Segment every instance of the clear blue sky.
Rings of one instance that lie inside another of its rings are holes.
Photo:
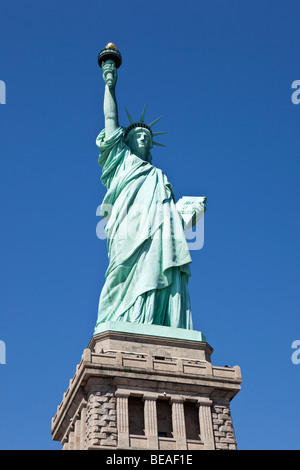
[[[292,341],[300,339],[299,302],[299,183],[300,171],[299,138],[300,106],[291,103],[292,81],[300,80],[299,51],[299,1],[236,0],[120,2],[54,0],[47,2],[10,0],[1,4],[0,78],[7,86],[6,105],[1,105],[0,214],[1,220],[0,247],[1,252],[0,340],[5,341],[7,350],[6,365],[0,365],[0,449],[59,449],[61,444],[51,441],[50,424],[84,349],[90,340],[97,317],[98,301],[107,265],[106,243],[96,238],[96,210],[106,192],[100,181],[101,171],[97,164],[98,151],[94,140],[103,126],[103,85],[96,54],[110,41],[115,42],[123,54],[117,90],[121,125],[127,123],[124,105],[138,118],[147,104],[146,119],[153,120],[160,115],[164,116],[156,129],[169,131],[160,139],[168,148],[154,148],[152,161],[166,173],[178,198],[184,195],[207,196],[204,249],[192,252],[190,289],[195,329],[201,330],[214,350],[212,361],[214,365],[240,365],[243,379],[242,390],[233,401],[231,407],[239,449],[300,449],[299,420],[300,365],[291,363]]]

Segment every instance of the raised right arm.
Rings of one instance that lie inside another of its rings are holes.
[[[112,60],[107,60],[102,66],[103,74],[103,78],[105,83],[104,102],[105,133],[105,140],[109,139],[114,132],[119,126],[118,117],[118,111],[115,93],[115,88],[117,80],[117,70],[115,65]]]

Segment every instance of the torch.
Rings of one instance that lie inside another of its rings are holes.
[[[102,69],[102,63],[108,60],[113,60],[116,66],[116,69],[120,67],[122,63],[122,57],[115,44],[111,43],[108,43],[106,47],[99,52],[98,57],[98,64]]]

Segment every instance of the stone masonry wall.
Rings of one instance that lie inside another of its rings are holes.
[[[232,421],[230,411],[229,405],[224,404],[215,402],[212,407],[212,419],[213,429],[215,441],[215,446],[216,450],[236,450],[236,442],[234,430]]]
[[[112,390],[101,390],[92,390],[89,394],[87,404],[86,425],[86,448],[93,445],[108,446],[116,446],[117,444],[116,404],[116,399]]]

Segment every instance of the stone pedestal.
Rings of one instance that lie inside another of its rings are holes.
[[[208,345],[203,335],[199,332],[152,325],[138,325],[108,322],[103,324],[95,333],[88,346],[83,352],[82,358],[52,421],[51,431],[54,439],[60,441],[64,450],[85,449],[111,449],[207,450],[220,449],[236,449],[236,443],[229,405],[231,400],[240,390],[241,379],[240,368],[236,366],[232,368],[212,366],[211,361],[212,348]]]

